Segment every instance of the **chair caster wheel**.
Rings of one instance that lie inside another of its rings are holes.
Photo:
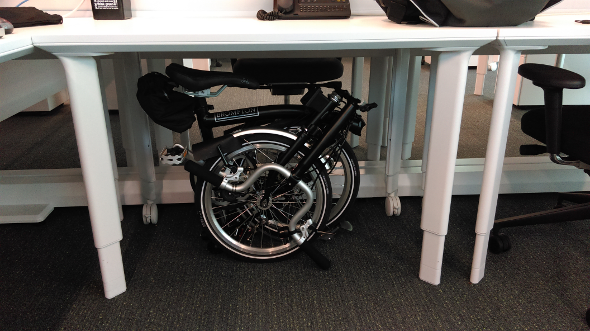
[[[143,205],[143,223],[146,224],[157,224],[158,220],[158,214],[157,205],[151,202],[147,202],[149,203]]]
[[[399,216],[401,213],[401,202],[398,196],[389,196],[386,198],[385,207],[387,216],[394,216],[392,215]]]
[[[503,253],[511,249],[511,244],[510,240],[508,236],[504,234],[491,234],[490,239],[489,237],[488,247],[489,251],[495,254],[498,254]]]

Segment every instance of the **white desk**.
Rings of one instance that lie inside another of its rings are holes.
[[[533,22],[528,22],[517,27],[499,28],[497,46],[500,52],[500,62],[490,130],[484,168],[484,174],[476,225],[476,237],[471,276],[471,282],[477,283],[483,278],[489,235],[494,223],[495,212],[507,138],[511,110],[517,72],[521,52],[543,52],[555,54],[564,53],[590,53],[590,25],[575,23],[575,19],[590,19],[590,14],[553,16],[545,15],[538,16]],[[582,185],[579,190],[585,190]]]
[[[371,17],[356,17],[346,20],[290,21],[261,22],[253,18],[212,18],[161,20],[156,24],[149,18],[135,18],[124,21],[95,21],[89,18],[65,19],[63,25],[27,29],[34,46],[54,54],[62,61],[66,71],[75,128],[95,243],[98,251],[106,298],[112,298],[126,290],[119,243],[122,238],[116,179],[117,170],[112,161],[112,146],[95,58],[113,54],[119,61],[119,73],[126,78],[122,107],[136,123],[134,136],[140,175],[144,190],[144,199],[149,199],[154,186],[150,143],[147,132],[147,118],[134,98],[135,84],[140,75],[138,51],[142,57],[166,58],[174,51],[174,57],[200,58],[240,56],[257,57],[369,56],[378,57],[393,56],[395,75],[393,80],[394,98],[390,110],[389,144],[401,144],[388,153],[388,165],[385,171],[390,185],[396,185],[399,168],[403,130],[405,93],[409,53],[411,48],[429,48],[440,54],[434,101],[434,119],[431,131],[428,176],[425,192],[422,228],[425,232],[420,278],[438,285],[442,260],[442,247],[447,226],[468,59],[475,49],[495,39],[498,30],[487,28],[435,28],[419,25],[398,25],[381,16]]]

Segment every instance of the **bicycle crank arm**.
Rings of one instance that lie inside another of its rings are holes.
[[[274,163],[264,164],[252,171],[246,181],[238,185],[229,183],[224,181],[224,177],[217,175],[193,161],[189,160],[185,163],[184,167],[188,172],[222,189],[232,192],[244,192],[255,183],[258,178],[268,171],[274,171],[278,172],[286,178],[291,178],[291,172],[284,167]],[[300,210],[295,213],[289,222],[289,229],[291,236],[306,254],[323,269],[328,269],[332,263],[308,242],[304,236],[297,231],[297,224],[311,208],[313,204],[313,194],[310,188],[302,181],[298,181],[296,185],[303,191],[307,198],[305,203]]]

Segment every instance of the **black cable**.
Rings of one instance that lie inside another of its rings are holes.
[[[257,13],[257,19],[262,20],[272,21],[277,19],[281,18],[282,14],[281,13],[277,11],[267,12],[263,10],[259,10]]]

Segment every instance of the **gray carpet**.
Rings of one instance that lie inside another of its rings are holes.
[[[281,262],[257,264],[237,261],[224,254],[211,254],[199,236],[199,226],[192,204],[159,205],[160,219],[158,225],[144,226],[141,220],[142,206],[124,206],[122,250],[128,289],[125,293],[111,300],[104,299],[97,256],[93,243],[87,207],[56,208],[43,223],[0,225],[0,330],[338,330],[588,330],[583,316],[590,303],[590,273],[588,259],[590,252],[589,221],[533,226],[504,230],[512,238],[513,248],[505,254],[488,256],[486,275],[480,284],[469,283],[478,196],[455,196],[452,201],[449,231],[446,239],[441,285],[433,286],[418,280],[422,233],[420,229],[421,197],[402,197],[403,215],[393,218],[384,216],[382,198],[359,199],[348,218],[354,227],[353,232],[341,231],[332,242],[318,241],[316,246],[333,261],[330,271],[319,270],[307,256],[300,254]],[[18,115],[0,124],[0,169],[65,168],[79,165],[68,106],[47,114]],[[500,195],[497,214],[499,218],[552,208],[556,199],[553,194]],[[469,129],[479,124],[471,134],[463,133],[459,152],[462,157],[483,157],[482,136],[486,124],[485,116],[474,114]],[[487,84],[486,95],[479,97],[466,96],[464,124],[474,111],[491,111],[491,98]],[[126,164],[119,137],[115,137],[118,165]],[[117,133],[117,115],[112,113],[113,130]],[[426,78],[428,67],[424,65],[422,81]],[[518,122],[519,115],[513,112],[513,121]],[[421,137],[417,127],[417,145]]]
[[[383,214],[383,199],[360,199],[348,217],[354,227],[353,232],[342,232],[331,242],[319,242],[315,245],[333,261],[330,271],[319,270],[307,256],[300,254],[282,262],[261,264],[239,262],[223,254],[211,254],[198,235],[198,224],[191,205],[160,205],[160,223],[154,227],[141,224],[141,206],[124,206],[122,250],[128,288],[127,292],[111,300],[104,299],[96,254],[86,208],[57,208],[43,223],[32,225],[2,225],[0,231],[0,330],[160,330],[164,329],[203,330],[585,330],[584,313],[590,301],[588,259],[589,253],[588,221],[518,228],[505,231],[512,239],[514,248],[505,254],[488,256],[486,276],[480,284],[474,285],[468,282],[473,244],[473,229],[478,198],[470,196],[455,196],[453,201],[443,266],[442,283],[437,287],[418,280],[421,237],[419,226],[421,198],[402,198],[404,211],[400,217],[388,218]],[[554,198],[551,194],[501,196],[499,214],[504,216],[550,208]]]

